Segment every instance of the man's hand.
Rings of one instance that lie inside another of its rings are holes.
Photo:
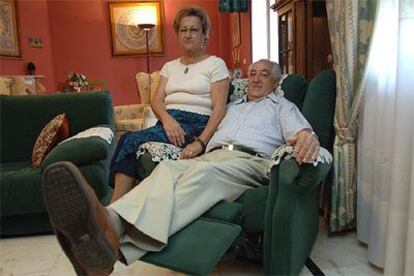
[[[319,152],[320,145],[318,140],[316,136],[309,131],[311,130],[305,129],[296,133],[296,135],[287,138],[288,145],[296,146],[295,147],[296,160],[300,165],[303,162],[307,163],[316,160]]]

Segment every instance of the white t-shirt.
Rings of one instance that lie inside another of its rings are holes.
[[[195,64],[185,65],[181,63],[179,58],[166,63],[161,70],[160,74],[168,79],[166,84],[165,91],[166,95],[165,99],[166,109],[177,109],[206,115],[210,115],[212,112],[211,87],[211,83],[213,83],[230,77],[229,72],[223,60],[215,56],[209,56],[209,57]]]

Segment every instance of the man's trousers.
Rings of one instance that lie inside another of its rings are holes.
[[[128,264],[140,258],[148,251],[160,251],[167,245],[168,237],[172,235],[193,221],[221,200],[234,201],[247,189],[269,183],[267,173],[269,166],[268,160],[238,151],[217,150],[193,159],[173,161],[162,161],[154,170],[150,176],[145,179],[137,186],[121,198],[109,206],[125,221],[125,230],[120,240],[121,244],[121,251]]]

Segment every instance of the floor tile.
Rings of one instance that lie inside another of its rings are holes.
[[[337,268],[333,268],[324,270],[324,274],[327,276],[344,276],[348,275],[357,276],[376,276],[383,275],[383,272],[379,269],[374,267],[374,266],[367,264],[362,264],[358,265],[350,266],[345,266]]]
[[[0,276],[32,275],[39,276],[70,276],[75,275],[73,268],[63,252],[60,248],[56,239],[53,235],[47,235],[43,236],[38,236],[4,239],[0,239]],[[366,248],[356,238],[355,232],[351,232],[344,234],[333,236],[328,236],[326,228],[322,226],[316,242],[311,254],[311,258],[322,271],[327,275],[382,275],[382,271],[368,264],[366,254]],[[167,276],[176,276],[184,274],[138,261],[127,267],[120,262],[116,263],[114,271],[111,275],[120,276],[138,276],[142,275]],[[262,267],[258,264],[243,260],[225,260],[218,264],[211,274],[219,276],[232,275],[262,275]],[[304,268],[299,275],[304,276],[308,276],[312,275],[308,269]]]

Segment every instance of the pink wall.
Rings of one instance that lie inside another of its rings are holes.
[[[21,0],[16,2],[17,4],[18,22],[20,37],[21,58],[0,58],[0,74],[5,75],[27,75],[26,68],[27,63],[31,61],[36,65],[36,74],[43,75],[45,76],[44,83],[49,92],[55,90],[55,80],[54,75],[52,51],[49,27],[48,12],[48,5],[47,0],[38,0],[34,1],[26,0]],[[28,37],[37,37],[42,39],[43,43],[43,48],[28,48]]]
[[[0,59],[1,64],[0,74],[25,74],[24,68],[28,61],[33,61],[37,67],[36,73],[45,75],[45,81],[48,91],[57,91],[58,83],[65,81],[69,72],[74,71],[84,73],[91,81],[105,81],[108,85],[108,89],[113,95],[114,105],[129,104],[140,102],[134,77],[137,72],[146,71],[146,57],[132,56],[112,56],[111,36],[110,30],[108,0],[71,1],[67,0],[18,0],[19,23],[21,36],[23,57],[19,59]],[[208,53],[222,57],[232,70],[230,13],[218,13],[218,0],[164,0],[164,55],[151,57],[151,71],[160,70],[164,63],[181,55],[172,25],[176,12],[185,5],[199,5],[209,13],[212,23],[212,31],[208,47]],[[241,33],[240,60],[246,59],[247,65],[251,60],[250,29],[250,13],[241,13]],[[42,37],[44,45],[42,49],[27,48],[27,40],[29,36]]]
[[[108,89],[112,92],[115,105],[135,103],[139,101],[135,79],[136,72],[146,71],[146,61],[145,57],[112,56],[108,5],[107,1],[49,1],[49,14],[51,29],[55,75],[57,81],[64,81],[68,72],[73,71],[78,71],[86,75],[93,81],[107,81]],[[164,63],[181,55],[172,25],[176,12],[185,5],[196,4],[206,9],[212,20],[213,29],[207,52],[228,59],[229,55],[228,45],[220,33],[228,33],[229,29],[228,24],[220,24],[222,20],[226,22],[228,16],[219,14],[216,1],[206,0],[200,1],[164,0],[164,55],[151,57],[151,71],[160,70]]]

